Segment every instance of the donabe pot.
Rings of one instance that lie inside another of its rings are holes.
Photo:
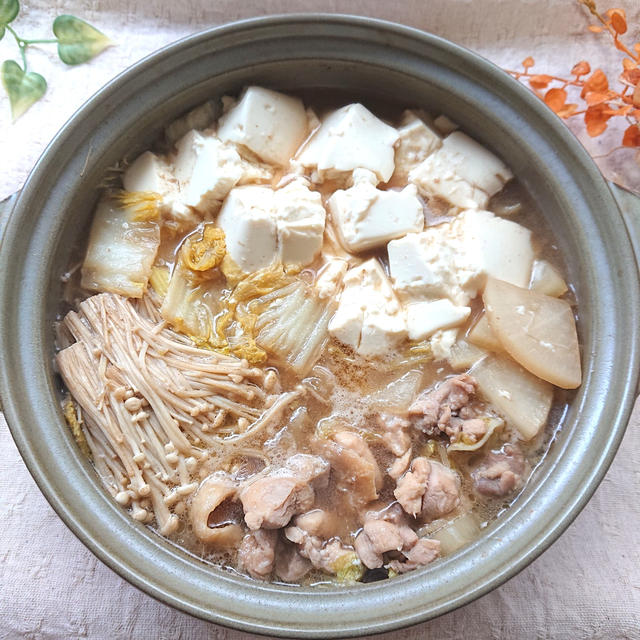
[[[519,571],[558,537],[586,503],[611,463],[628,419],[638,379],[639,284],[636,263],[620,210],[597,168],[561,121],[525,88],[479,56],[432,35],[390,23],[348,16],[303,15],[250,20],[212,29],[183,40],[143,60],[108,84],[71,118],[42,155],[5,223],[0,256],[0,393],[11,432],[34,479],[60,517],[98,557],[128,581],[166,603],[210,621],[255,632],[295,637],[331,637],[375,633],[419,622],[451,610],[489,591]],[[383,582],[345,587],[302,588],[261,583],[208,565],[172,545],[133,519],[107,495],[92,467],[76,447],[59,409],[60,385],[53,368],[54,340],[52,328],[61,295],[60,278],[75,248],[85,242],[105,172],[124,157],[133,158],[160,136],[163,127],[192,107],[252,83],[287,91],[328,88],[443,112],[504,159],[536,199],[561,248],[578,301],[584,377],[563,428],[545,460],[515,504],[468,546],[424,569]]]

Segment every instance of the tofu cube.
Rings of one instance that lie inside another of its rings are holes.
[[[461,178],[482,190],[490,196],[498,192],[514,176],[506,164],[491,152],[476,141],[462,132],[456,131],[445,138],[442,148],[447,155],[456,166],[456,171]]]
[[[429,341],[433,357],[435,361],[439,361],[451,359],[452,349],[457,340],[458,332],[457,328],[440,330],[433,334]]]
[[[273,199],[277,229],[278,251],[283,264],[293,264],[304,266],[312,262],[320,251],[322,246],[326,214],[320,194],[309,189],[303,179],[295,179],[284,187],[275,191]]]
[[[315,283],[315,287],[317,294],[320,299],[324,299],[331,298],[336,295],[341,287],[345,275],[348,268],[348,264],[347,260],[340,258],[332,258],[319,270]]]
[[[337,310],[329,324],[330,334],[351,347],[358,353],[366,357],[372,357],[384,355],[394,348],[407,334],[405,315],[382,268],[377,260],[371,259],[349,270],[344,277],[344,287]]]
[[[440,149],[428,157],[410,172],[409,178],[417,187],[422,195],[442,197],[453,205],[462,208],[485,208],[490,197],[496,193],[513,177],[511,172],[501,160],[474,140],[462,132],[456,131],[445,138]]]
[[[458,124],[450,119],[446,115],[441,114],[434,119],[433,123],[436,129],[442,136],[446,136],[459,128]]]
[[[417,115],[412,111],[408,110],[403,113],[401,125],[398,129],[399,139],[395,149],[395,169],[391,179],[394,184],[406,184],[408,180],[410,171],[420,164],[430,155],[442,146],[442,138]]]
[[[259,186],[246,186],[233,189],[226,198],[217,220],[217,224],[225,233],[227,253],[244,273],[249,273],[268,266],[278,258],[276,221],[273,211],[273,199],[274,193],[271,188]]]
[[[460,214],[450,222],[429,228],[421,233],[408,235],[388,244],[389,267],[395,289],[408,299],[414,300],[427,298],[446,297],[458,306],[467,306],[483,287],[488,275],[524,287],[528,285],[534,257],[530,231],[517,223],[498,217],[487,211],[469,210]]]
[[[376,174],[378,181],[388,182],[394,170],[394,146],[399,137],[396,129],[384,123],[361,104],[354,103],[341,108],[328,115],[297,157],[302,166],[316,168],[320,174],[326,173],[330,177],[359,168],[368,169]]]
[[[176,146],[177,150],[174,162],[174,174],[180,185],[180,199],[183,204],[193,207],[203,212],[219,208],[220,203],[243,175],[243,170],[240,156],[234,148],[224,144],[215,136],[206,136],[196,131],[192,130],[179,140]]]
[[[402,237],[408,233],[422,231],[424,224],[423,208],[414,185],[409,185],[401,191],[385,191],[377,189],[365,174],[374,175],[370,172],[358,169],[353,172],[354,185],[348,189],[335,191],[329,200],[328,205],[342,245],[349,251],[355,253],[384,245],[392,239]]]
[[[138,192],[151,191],[163,196],[159,204],[163,218],[172,220],[181,225],[190,226],[195,225],[199,222],[199,218],[192,209],[188,207],[181,201],[178,182],[171,172],[170,166],[151,152],[147,151],[139,156],[128,168],[123,175],[123,185],[125,190],[131,192]]]
[[[221,140],[235,143],[247,147],[263,161],[281,166],[286,166],[308,135],[308,124],[306,111],[300,99],[256,86],[248,87],[237,104],[221,117],[219,121],[218,135]]]
[[[408,333],[410,340],[419,341],[433,335],[436,331],[459,326],[466,321],[470,314],[470,307],[454,305],[450,300],[445,298],[437,300],[426,300],[409,304],[406,309]]]
[[[293,182],[275,192],[269,187],[254,185],[236,187],[228,195],[220,212],[217,223],[225,232],[228,253],[242,271],[248,273],[268,266],[276,260],[288,265],[305,266],[313,261],[321,249],[326,215],[320,194],[308,189],[302,179]]]
[[[152,152],[146,151],[139,156],[127,169],[123,175],[123,185],[125,190],[131,192],[139,192],[150,191],[165,196],[171,193],[177,188],[177,184],[171,173],[169,166]]]
[[[476,257],[471,253],[470,248],[465,242],[461,226],[453,223],[446,223],[427,229],[423,233],[411,234],[388,243],[389,268],[394,287],[405,299],[418,300],[429,298],[448,298],[458,306],[466,306],[477,293],[477,289],[480,283],[480,274]]]
[[[379,310],[371,306],[364,315],[360,341],[357,351],[360,355],[367,357],[374,357],[387,354],[397,346],[407,335],[406,321],[403,312],[391,313],[386,310]]]
[[[479,272],[486,276],[491,276],[523,288],[528,288],[535,255],[531,239],[531,231],[519,224],[494,215],[487,211],[469,211],[464,213],[465,237],[465,244],[470,247],[473,245]]]
[[[362,301],[357,299],[353,294],[358,293],[358,288],[354,286],[350,286],[346,285],[341,296],[339,305],[328,326],[330,335],[357,351],[360,344],[360,340],[362,331],[364,312],[362,306]]]

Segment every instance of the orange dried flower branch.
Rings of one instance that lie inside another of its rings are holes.
[[[602,14],[598,11],[594,0],[576,0],[583,4],[601,25],[589,25],[589,30],[595,33],[609,33],[614,47],[625,55],[622,61],[622,72],[618,78],[620,85],[618,89],[612,87],[605,73],[598,67],[592,72],[590,63],[584,60],[574,65],[570,72],[571,78],[565,78],[544,74],[535,73],[531,71],[535,63],[533,57],[527,57],[522,63],[523,71],[506,71],[517,79],[528,83],[532,90],[562,119],[582,116],[589,136],[596,137],[604,133],[611,118],[624,117],[628,123],[618,147],[640,147],[640,42],[635,42],[631,48],[620,39],[629,30],[624,9],[612,8]],[[584,104],[568,103],[568,87],[580,88],[579,96]]]

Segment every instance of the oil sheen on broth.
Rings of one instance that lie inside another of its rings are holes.
[[[444,116],[370,103],[364,105],[337,94],[296,97],[251,86],[237,96],[207,103],[170,125],[156,148],[135,158],[101,196],[80,266],[67,277],[64,312],[57,324],[57,364],[65,385],[64,414],[80,446],[90,455],[106,488],[134,518],[201,558],[256,579],[305,584],[369,582],[423,567],[465,545],[517,498],[544,455],[581,380],[573,294],[563,277],[563,262],[538,209],[504,163]]]

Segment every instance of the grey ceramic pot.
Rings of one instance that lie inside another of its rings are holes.
[[[587,502],[611,462],[627,422],[638,379],[639,284],[636,263],[620,209],[596,167],[562,123],[528,91],[482,58],[439,38],[409,28],[363,18],[306,15],[252,20],[213,29],[186,39],[147,58],[115,79],[81,108],[54,139],[34,169],[4,226],[0,257],[0,391],[6,416],[21,454],[38,485],[60,517],[97,556],[127,580],[158,599],[201,618],[250,631],[296,637],[331,637],[374,633],[424,621],[469,602],[513,576],[557,538]],[[352,587],[307,589],[263,584],[217,569],[170,545],[152,531],[133,521],[103,490],[93,468],[77,450],[59,410],[59,384],[52,368],[53,328],[61,287],[59,280],[73,249],[84,242],[104,172],[124,156],[132,157],[150,145],[166,124],[193,106],[251,83],[292,90],[328,87],[446,113],[505,160],[538,201],[566,259],[579,304],[579,333],[583,351],[584,380],[550,453],[514,506],[470,545],[427,568],[389,581]]]

